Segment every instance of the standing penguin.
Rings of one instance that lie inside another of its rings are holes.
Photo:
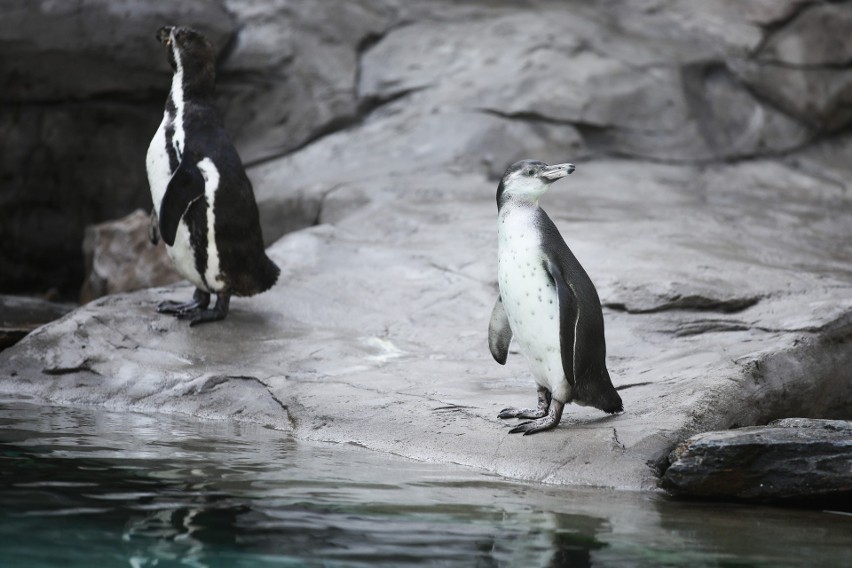
[[[497,189],[498,219],[498,275],[500,294],[492,312],[489,329],[489,347],[497,363],[505,364],[511,339],[515,337],[522,352],[528,360],[538,388],[538,405],[536,409],[505,408],[498,414],[499,418],[519,418],[532,419],[513,428],[510,432],[529,434],[553,428],[560,422],[564,406],[569,402],[595,407],[609,413],[623,411],[622,400],[613,386],[605,364],[605,342],[602,310],[595,287],[551,220],[539,205],[539,200],[553,182],[570,174],[576,168],[571,164],[548,165],[539,161],[526,160],[512,164],[505,173]]]
[[[190,320],[190,325],[221,320],[227,316],[231,295],[250,296],[268,290],[277,280],[280,270],[265,254],[258,211],[251,185],[238,154],[224,130],[222,118],[214,107],[214,49],[204,36],[192,29],[183,27],[162,27],[156,37],[166,47],[168,60],[174,72],[170,94],[166,102],[163,119],[148,148],[146,165],[154,206],[152,217],[152,241],[161,236],[179,273],[196,286],[193,300],[185,303],[167,301],[160,304],[157,311]],[[208,310],[211,294],[217,294],[216,306]]]

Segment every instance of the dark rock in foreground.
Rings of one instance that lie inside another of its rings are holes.
[[[661,486],[678,495],[714,498],[732,498],[767,501],[812,501],[823,505],[840,506],[852,504],[852,422],[839,420],[815,420],[797,418],[773,421],[767,426],[758,426],[696,435],[678,446],[670,457],[672,463],[661,480]]]

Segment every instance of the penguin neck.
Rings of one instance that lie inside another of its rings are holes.
[[[172,93],[174,97],[180,96],[185,100],[191,100],[199,102],[208,102],[213,100],[215,88],[214,82],[210,77],[205,74],[199,74],[194,77],[188,76],[180,71],[176,71],[173,77],[172,86]]]
[[[183,101],[190,99],[194,101],[212,101],[215,88],[215,74],[211,65],[207,64],[200,69],[185,65],[180,55],[175,51],[175,70],[172,82],[172,96],[177,104],[178,97]]]
[[[531,211],[540,209],[539,199],[524,198],[518,197],[512,197],[514,198],[504,200],[499,207],[499,212],[501,213],[513,210],[524,210]]]

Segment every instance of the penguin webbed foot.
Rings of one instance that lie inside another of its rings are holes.
[[[520,424],[511,429],[508,433],[521,433],[524,435],[529,435],[554,428],[558,425],[561,420],[562,413],[565,405],[557,400],[553,400],[547,415],[539,419],[526,422]]]
[[[175,315],[179,317],[186,314],[206,309],[210,301],[210,294],[201,290],[197,289],[195,290],[192,301],[187,302],[165,301],[160,303],[157,308],[158,313],[162,313],[166,314]]]
[[[190,321],[190,327],[201,324],[224,320],[228,314],[230,294],[218,293],[216,303],[212,309],[201,308],[177,314],[178,319]]]

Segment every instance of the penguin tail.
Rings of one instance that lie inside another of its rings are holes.
[[[264,254],[261,264],[261,268],[257,283],[259,288],[257,293],[263,292],[271,288],[277,281],[280,275],[280,269],[269,257]]]
[[[611,382],[607,369],[603,367],[600,371],[591,370],[583,375],[582,380],[577,380],[575,386],[575,400],[581,404],[594,407],[611,414],[623,412],[623,401]]]
[[[233,278],[231,289],[235,295],[243,297],[249,297],[266,291],[272,287],[277,281],[280,274],[280,268],[264,253],[256,258],[250,270],[245,270],[241,272]]]

